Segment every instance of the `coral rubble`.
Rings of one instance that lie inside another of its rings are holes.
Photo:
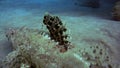
[[[113,8],[112,15],[114,20],[120,21],[120,1],[118,1]]]

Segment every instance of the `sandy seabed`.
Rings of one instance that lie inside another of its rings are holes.
[[[88,12],[88,14],[83,13],[85,12],[68,11],[70,12],[65,11],[67,12],[60,11],[62,12],[61,14],[59,9],[58,11],[60,12],[55,13],[51,10],[50,12],[51,14],[59,16],[63,22],[64,23],[65,23],[69,31],[69,33],[72,38],[71,40],[73,44],[77,45],[75,46],[85,47],[87,48],[89,46],[95,45],[95,44],[100,42],[100,40],[104,41],[106,43],[102,45],[108,48],[109,48],[112,57],[113,55],[114,59],[113,60],[117,65],[120,61],[120,29],[120,22],[118,21],[114,21],[109,19],[109,16],[107,19],[106,15],[102,14],[105,16],[99,16],[100,14],[98,13],[98,17],[96,12],[96,15],[92,15],[92,13]],[[3,4],[1,8],[0,6],[0,10],[3,10],[1,11],[0,12],[0,60],[1,60],[6,57],[5,56],[12,51],[12,47],[10,41],[9,43],[6,37],[5,38],[5,33],[7,29],[12,28],[20,28],[24,26],[29,27],[27,28],[37,29],[41,29],[42,27],[42,22],[44,14],[46,10],[42,9],[36,9],[40,7],[38,7],[34,9],[30,10],[30,8],[26,10],[22,7],[22,8],[3,8],[4,6]],[[34,6],[33,8],[37,6],[33,4]],[[48,10],[50,10],[49,8]]]

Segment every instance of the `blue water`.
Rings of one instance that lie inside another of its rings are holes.
[[[92,8],[88,6],[81,6],[80,4],[84,3],[85,2],[90,0],[68,0],[70,1],[62,0],[0,0],[0,24],[1,24],[0,26],[2,27],[17,26],[17,27],[20,25],[15,25],[12,23],[18,23],[25,22],[27,22],[24,24],[26,25],[30,23],[27,23],[28,22],[33,22],[29,20],[36,18],[34,19],[37,19],[44,16],[44,15],[47,11],[48,13],[57,15],[62,16],[67,16],[78,17],[87,15],[91,16],[95,16],[107,19],[111,19],[112,17],[111,13],[113,5],[114,5],[115,0],[114,1],[112,0],[99,0],[100,6],[99,8]],[[91,0],[94,1],[99,1],[97,0]],[[5,23],[7,24],[2,24]],[[30,16],[31,18],[29,18]],[[24,18],[25,17],[27,18]]]
[[[114,1],[110,0],[100,0],[100,8],[96,9],[92,9],[89,7],[87,7],[75,5],[75,3],[79,3],[81,4],[86,1],[88,0],[68,0],[70,1],[62,0],[0,0],[0,9],[1,13],[3,11],[8,11],[13,12],[10,10],[21,9],[29,11],[34,12],[41,14],[45,14],[43,13],[48,12],[55,14],[56,13],[66,13],[69,15],[71,14],[68,14],[70,12],[76,12],[80,11],[79,12],[81,11],[89,13],[89,12],[93,12],[97,11],[97,12],[110,10],[109,7],[110,9],[113,5],[113,3],[115,0]]]
[[[84,6],[76,5],[76,3],[79,4],[81,4],[85,2],[86,1],[88,0],[68,0],[70,1],[62,0],[0,0],[0,23],[5,22],[7,21],[5,20],[12,20],[10,19],[14,17],[17,18],[21,16],[24,16],[31,15],[31,14],[36,17],[36,16],[43,17],[46,12],[53,14],[55,14],[61,16],[72,16],[76,17],[77,16],[79,17],[85,15],[97,16],[102,18],[106,18],[110,19],[112,7],[113,7],[113,2],[115,1],[109,0],[111,1],[107,0],[100,0],[100,7],[98,8],[93,8],[86,6],[88,7]],[[9,27],[11,25],[13,25],[9,23]],[[19,24],[19,21],[15,21],[18,22]]]

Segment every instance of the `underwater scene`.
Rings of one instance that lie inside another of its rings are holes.
[[[120,0],[0,0],[0,68],[120,68]]]

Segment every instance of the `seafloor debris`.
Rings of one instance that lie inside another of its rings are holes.
[[[120,1],[118,1],[113,8],[112,15],[114,20],[120,21]]]
[[[48,14],[47,13],[44,17],[43,23],[44,23],[49,31],[51,40],[56,40],[54,41],[58,42],[59,47],[60,46],[63,46],[63,49],[60,50],[65,51],[69,50],[68,49],[69,44],[70,46],[70,43],[67,39],[68,37],[69,36],[64,33],[65,32],[68,30],[64,27],[66,26],[63,26],[63,24],[61,20],[60,20],[58,16],[52,16]]]
[[[90,43],[90,45],[86,47],[85,45],[81,45],[84,46],[80,48],[79,46],[80,43],[73,48],[63,53],[62,53],[58,50],[60,49],[55,47],[58,43],[50,39],[49,34],[50,33],[45,32],[45,31],[29,29],[24,27],[25,28],[18,29],[9,29],[11,30],[7,32],[7,39],[8,37],[10,42],[11,40],[14,50],[6,56],[6,58],[2,61],[1,68],[120,68],[117,65],[113,64],[112,57],[110,53],[109,52],[110,49],[109,48],[104,46],[103,43],[106,44],[106,41],[105,43],[103,39],[102,42],[98,41],[99,40],[95,40],[89,41],[92,39],[83,39],[84,42],[89,43]],[[12,32],[10,31],[12,30]],[[98,39],[100,40],[102,39]]]
[[[9,54],[3,62],[3,63],[2,67],[5,68],[96,68],[113,68],[111,67],[115,68],[114,65],[113,63],[112,65],[112,56],[110,56],[109,51],[110,50],[101,44],[98,43],[94,44],[96,45],[92,44],[86,48],[87,47],[81,48],[78,47],[80,46],[77,46],[69,50],[64,53],[59,52],[59,49],[54,46],[58,44],[57,43],[49,38],[48,33],[38,30],[33,30],[25,28],[21,28],[23,29],[16,29],[14,34],[7,33],[12,36],[6,36],[9,37],[9,41],[11,41],[14,49],[14,51]]]

